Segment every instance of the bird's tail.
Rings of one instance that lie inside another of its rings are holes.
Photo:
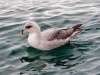
[[[75,30],[79,28],[82,24],[78,24],[72,27],[74,30]]]

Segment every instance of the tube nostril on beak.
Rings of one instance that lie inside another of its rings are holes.
[[[23,35],[23,33],[25,29],[21,31],[20,34],[21,35]]]

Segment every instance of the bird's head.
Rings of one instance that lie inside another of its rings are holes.
[[[20,35],[23,35],[25,32],[32,33],[40,31],[40,28],[37,23],[32,21],[28,21],[25,25],[24,28],[20,33]]]

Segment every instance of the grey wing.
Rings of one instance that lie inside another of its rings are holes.
[[[66,39],[67,37],[70,37],[73,34],[73,36],[77,34],[75,32],[79,33],[81,31],[83,30],[80,27],[82,24],[78,24],[70,28],[63,28],[63,29],[51,28],[51,29],[48,29],[42,32],[42,36],[43,36],[43,38],[45,38],[45,39],[50,41],[57,39],[59,40],[59,39]],[[77,31],[78,31],[78,32]]]
[[[51,41],[57,39],[65,39],[71,35],[73,35],[71,34],[75,31],[74,30],[73,28],[68,28],[66,29],[49,29],[42,32],[43,37],[45,37],[45,39]]]
[[[68,29],[63,29],[57,30],[55,34],[54,34],[50,40],[50,41],[55,39],[59,39],[57,40],[61,39],[65,39],[73,34],[74,30],[73,28],[66,28]]]

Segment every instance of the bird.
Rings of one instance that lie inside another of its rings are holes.
[[[71,41],[75,36],[83,30],[82,26],[81,28],[82,24],[78,24],[68,28],[49,28],[45,30],[41,31],[40,27],[39,26],[36,22],[32,21],[28,21],[25,25],[21,32],[20,31],[20,35],[22,35],[27,32],[29,33],[28,38],[28,44],[34,48],[41,50],[51,50],[66,44],[66,43],[70,43],[75,47],[77,47],[75,45],[71,43]]]

